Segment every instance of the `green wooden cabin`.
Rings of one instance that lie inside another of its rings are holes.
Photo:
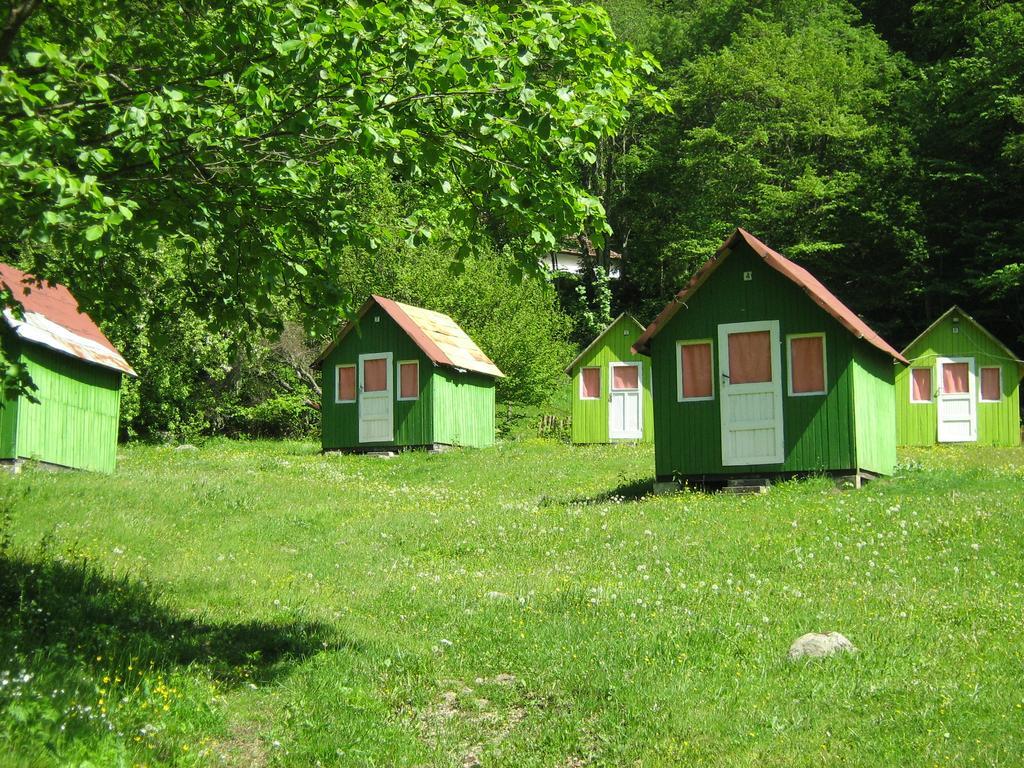
[[[322,450],[381,450],[391,448],[455,446],[482,447],[493,445],[495,427],[495,381],[504,375],[449,316],[373,295],[314,363],[322,370]]]
[[[18,466],[24,459],[57,466],[111,473],[115,468],[119,425],[120,390],[123,376],[136,374],[87,314],[81,312],[71,293],[63,285],[37,283],[34,278],[12,267],[0,263],[0,281],[21,305],[20,313],[5,307],[0,339],[6,359],[25,368],[35,386],[33,400],[24,395],[4,399],[0,415],[0,459]]]
[[[632,344],[645,329],[632,315],[624,313],[617,318],[572,361],[565,371],[571,380],[572,400],[572,441],[579,444],[627,441],[653,442],[653,408],[651,394],[651,371],[648,357],[631,351]]]
[[[963,310],[954,305],[907,346],[903,353],[910,363],[896,372],[895,388],[896,394],[897,440],[899,445],[925,446],[943,442],[972,442],[1001,446],[1019,446],[1021,436],[1019,390],[1024,364],[1010,350]]]
[[[743,477],[785,477],[819,472],[856,478],[891,473],[896,460],[895,436],[891,426],[895,414],[893,360],[904,361],[901,355],[877,335],[807,271],[739,228],[658,316],[634,345],[636,351],[649,353],[653,370],[656,474],[660,482],[683,480],[714,485]]]

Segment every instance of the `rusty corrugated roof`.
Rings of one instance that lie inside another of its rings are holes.
[[[744,242],[771,267],[801,287],[811,300],[832,316],[845,328],[858,339],[862,339],[899,362],[908,364],[906,358],[883,339],[845,305],[806,269],[789,260],[743,229],[738,227],[718,250],[715,255],[701,266],[686,287],[670,302],[647,328],[633,347],[634,351],[645,353],[649,352],[649,342],[694,294],[729,255],[739,242]]]
[[[76,300],[65,286],[54,283],[40,283],[31,275],[5,264],[0,264],[0,283],[7,287],[23,309],[23,317],[19,318],[9,307],[3,310],[4,319],[18,337],[70,356],[133,376],[135,372],[87,314],[80,311]]]
[[[338,336],[316,359],[315,364],[322,362],[338,345],[373,305],[380,306],[409,336],[432,362],[450,367],[471,371],[494,377],[505,377],[500,370],[479,348],[454,320],[445,314],[413,306],[372,294],[357,313],[355,320],[345,324]]]

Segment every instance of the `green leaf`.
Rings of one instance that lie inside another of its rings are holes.
[[[94,224],[87,228],[85,232],[85,239],[91,242],[97,240],[104,235],[104,229],[102,225]]]

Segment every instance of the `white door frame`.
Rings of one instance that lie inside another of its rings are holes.
[[[974,357],[937,357],[935,370],[938,377],[936,405],[937,429],[937,442],[977,442],[977,401],[978,397],[975,362]],[[943,367],[947,363],[966,363],[968,367],[968,393],[945,394]],[[948,419],[944,418],[944,409],[953,403],[964,403],[967,407],[969,418]],[[944,424],[951,422],[963,423],[969,421],[969,436],[965,438],[959,435],[951,435],[949,429],[944,429]]]
[[[392,442],[394,438],[394,382],[392,352],[372,353],[359,355],[358,360],[358,413],[358,437],[360,443],[377,443]],[[366,361],[384,359],[386,363],[386,390],[380,392],[364,393],[364,365]],[[364,413],[370,403],[375,401],[385,408],[381,411],[387,415],[371,419],[365,418]],[[371,425],[376,426],[387,421],[387,432],[379,432],[371,430]]]
[[[722,324],[718,326],[720,422],[722,453],[722,465],[727,466],[737,466],[784,463],[785,458],[784,447],[783,390],[779,320]],[[728,338],[730,333],[769,331],[771,358],[771,382],[731,384],[729,378],[729,359]],[[733,397],[772,394],[773,418],[729,423]],[[759,430],[773,427],[775,434],[771,452],[760,455],[737,456],[731,449],[733,435],[738,432]]]
[[[642,362],[609,362],[608,367],[608,429],[609,439],[639,440],[643,438],[643,371]],[[613,433],[613,417],[616,395],[619,395],[618,399],[627,403],[630,395],[635,395],[636,404],[637,428],[636,432],[625,432]],[[613,388],[614,367],[637,367],[637,389],[617,389]]]

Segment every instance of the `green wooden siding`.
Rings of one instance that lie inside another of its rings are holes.
[[[433,388],[435,442],[468,447],[485,447],[493,445],[495,428],[495,387],[493,378],[471,372],[461,373],[448,368],[439,367],[434,369]]]
[[[896,409],[893,387],[895,372],[891,358],[866,344],[856,344],[853,370],[856,449],[859,468],[881,474],[892,474],[896,463],[896,442],[893,438],[892,425]]]
[[[864,468],[857,455],[854,416],[854,347],[863,344],[808,298],[801,288],[762,262],[747,246],[741,245],[732,253],[684,307],[652,341],[653,393],[657,424],[654,436],[656,451],[656,473],[658,477],[732,475],[745,473],[804,472]],[[784,463],[767,465],[727,466],[722,464],[718,328],[720,324],[778,320],[783,384],[783,415]],[[788,394],[787,334],[820,333],[825,335],[826,394],[793,397]],[[709,401],[677,402],[676,341],[712,338],[715,397]],[[877,436],[874,429],[869,435],[881,443],[874,448],[881,456],[886,453],[885,436]],[[751,272],[751,281],[744,280],[744,272]],[[890,430],[887,441],[894,440]]]
[[[70,467],[111,473],[115,469],[119,414],[121,374],[32,344],[22,344],[21,359],[37,387],[34,396],[39,402],[34,404],[22,396],[17,406],[16,453],[19,457]]]
[[[322,449],[327,450],[361,447],[429,445],[434,442],[432,406],[434,366],[401,328],[380,307],[374,306],[364,317],[358,327],[348,334],[322,363]],[[357,365],[360,354],[392,353],[393,385],[396,398],[393,403],[394,425],[394,440],[386,443],[360,443],[359,438],[358,402],[335,404],[335,366],[347,364]],[[416,401],[398,401],[398,361],[419,360],[420,396]]]
[[[911,368],[921,367],[932,368],[933,390],[938,386],[937,357],[974,358],[977,394],[980,390],[980,367],[1001,367],[1002,399],[998,402],[977,402],[977,442],[988,445],[1020,446],[1020,415],[1019,392],[1020,368],[1015,361],[1008,359],[1007,351],[963,313],[954,311],[903,352],[911,363],[910,368],[902,367],[896,373],[895,380],[897,440],[899,445],[925,446],[937,443],[937,404],[935,398],[926,403],[912,403],[910,399]],[[954,325],[953,317],[959,318]]]
[[[572,403],[572,442],[577,443],[609,443],[609,362],[636,362],[641,364],[641,374],[643,434],[642,442],[649,443],[654,441],[654,414],[651,387],[652,376],[650,358],[632,352],[630,348],[643,331],[643,326],[630,316],[623,314],[602,335],[596,344],[570,369],[570,380]],[[580,370],[585,367],[600,367],[601,395],[597,400],[584,400],[580,398]]]
[[[11,460],[18,458],[16,442],[19,398],[8,399],[0,395],[0,402],[2,406],[0,410],[0,459]],[[20,345],[12,333],[6,332],[0,335],[0,342],[3,346],[3,352],[7,360],[16,361],[20,358]]]
[[[349,333],[322,363],[322,446],[324,450],[385,446],[406,447],[430,445],[436,443],[480,447],[494,444],[495,389],[493,378],[473,373],[460,373],[452,369],[434,365],[404,331],[380,307],[374,306],[363,318],[358,328]],[[335,366],[347,364],[357,365],[360,354],[392,353],[394,392],[394,440],[386,443],[361,443],[359,439],[358,402],[335,404]],[[416,401],[398,401],[398,362],[412,360],[419,361],[420,396]]]

